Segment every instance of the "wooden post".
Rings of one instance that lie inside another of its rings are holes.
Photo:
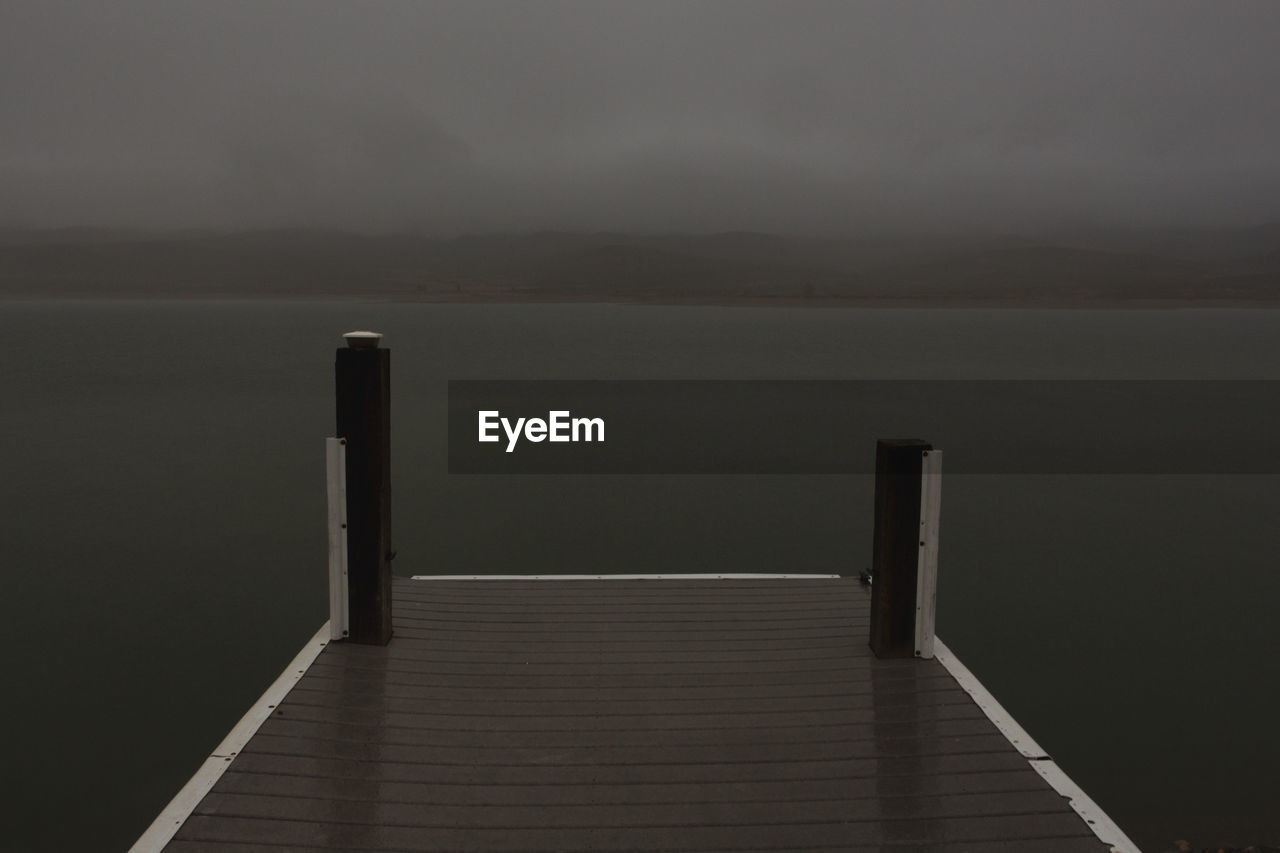
[[[872,601],[870,627],[870,645],[876,657],[889,658],[914,657],[917,652],[916,618],[918,603],[918,578],[922,548],[927,544],[922,537],[922,478],[925,456],[933,448],[928,442],[912,439],[902,440],[881,440],[877,441],[872,574]]]
[[[392,634],[391,533],[390,448],[390,350],[378,347],[381,335],[370,332],[352,332],[344,335],[348,347],[337,350],[335,367],[338,437],[345,440],[347,548],[348,562],[348,640],[355,643],[385,645]]]

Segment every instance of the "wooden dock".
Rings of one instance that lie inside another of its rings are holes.
[[[898,851],[1014,853],[1136,853],[1136,847],[1036,744],[934,634],[942,452],[917,439],[878,441],[872,570],[859,579],[828,575],[726,575],[393,578],[391,570],[389,355],[373,332],[352,332],[335,359],[338,437],[327,439],[330,618],[135,844],[133,853],[229,851],[631,851]]]
[[[147,848],[178,853],[219,850],[506,851],[821,851],[894,850],[1071,852],[1111,850],[1095,829],[1123,849],[1134,849],[1086,797],[1073,810],[1025,735],[1021,750],[950,669],[944,646],[936,659],[876,659],[867,645],[870,595],[854,578],[782,578],[703,580],[395,580],[394,637],[386,647],[317,641],[314,661],[282,676],[288,694],[258,710],[261,723],[242,746],[205,764],[222,771],[206,795],[193,796],[152,827],[173,840]]]

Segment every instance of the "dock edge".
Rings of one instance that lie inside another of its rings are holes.
[[[1050,757],[940,639],[935,636],[934,643],[935,657],[977,704],[989,719],[1028,762],[1033,769],[1056,791],[1067,799],[1073,810],[1080,816],[1099,839],[1110,846],[1112,853],[1141,853],[1140,849],[1119,827]]]
[[[700,580],[787,579],[833,579],[842,577],[837,574],[734,573],[714,574],[558,574],[536,575],[414,575],[409,579],[417,581],[548,581],[601,580]]]
[[[234,758],[307,670],[330,640],[330,624],[327,620],[226,736],[185,785],[161,812],[130,849],[128,853],[159,853],[173,838],[199,803],[218,781]]]

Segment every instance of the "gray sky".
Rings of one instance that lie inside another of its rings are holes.
[[[1280,3],[1274,2],[730,2],[294,2],[0,2],[0,225],[299,226],[444,232],[538,228],[743,229],[836,233],[873,227],[1026,230],[1062,224],[1252,224],[1280,219]]]

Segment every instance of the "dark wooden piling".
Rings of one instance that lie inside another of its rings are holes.
[[[932,449],[932,444],[916,439],[882,440],[877,441],[874,516],[872,602],[870,624],[870,645],[875,655],[882,658],[913,657],[915,653],[915,626],[917,602],[917,573],[920,544],[920,498],[924,453]]]
[[[390,441],[390,351],[378,346],[380,335],[358,331],[345,336],[349,346],[337,350],[335,368],[336,383],[337,435],[346,440],[346,467],[349,630],[349,642],[385,645],[392,635],[391,534]]]

